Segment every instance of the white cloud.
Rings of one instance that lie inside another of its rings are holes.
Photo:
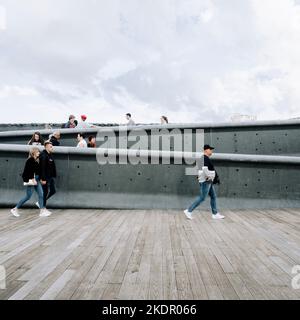
[[[39,93],[33,88],[27,87],[11,86],[7,86],[7,85],[0,88],[0,98],[6,98],[18,96],[35,96]]]
[[[0,32],[6,29],[7,25],[6,16],[6,10],[4,6],[0,5]]]
[[[300,81],[300,3],[292,0],[246,0],[242,1],[226,0],[147,0],[113,1],[73,0],[30,0],[23,2],[16,0],[1,0],[9,23],[5,31],[0,31],[0,106],[5,106],[8,111],[1,114],[0,122],[65,121],[69,113],[87,113],[93,122],[123,122],[125,112],[131,112],[137,122],[158,122],[161,115],[167,115],[172,122],[219,121],[230,119],[231,113],[255,114],[260,119],[299,117],[300,91],[297,86]]]
[[[106,62],[108,63],[98,71],[98,77],[102,80],[107,80],[117,78],[123,75],[136,68],[136,63],[133,61],[129,61],[117,59],[116,59]]]

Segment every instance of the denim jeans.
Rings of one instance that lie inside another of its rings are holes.
[[[210,182],[202,182],[204,183],[199,183],[200,187],[200,194],[196,200],[194,202],[188,209],[189,212],[191,212],[205,200],[208,194],[210,197],[210,202],[212,213],[212,214],[216,214],[218,212],[217,208],[216,197],[216,193],[213,184]]]
[[[44,208],[43,193],[43,189],[38,176],[35,177],[37,184],[36,186],[27,186],[26,189],[26,193],[25,197],[20,200],[17,205],[16,208],[20,208],[31,198],[34,191],[34,190],[37,192],[38,196],[38,201],[40,208]]]
[[[44,195],[44,199],[43,202],[45,208],[46,206],[47,200],[51,197],[56,193],[55,183],[55,179],[54,178],[50,178],[46,180],[46,184],[42,186],[43,188]]]

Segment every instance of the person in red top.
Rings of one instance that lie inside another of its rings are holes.
[[[83,129],[94,128],[96,127],[94,125],[87,122],[86,119],[87,121],[87,116],[85,115],[81,115],[81,119],[82,121],[78,123],[77,128]]]

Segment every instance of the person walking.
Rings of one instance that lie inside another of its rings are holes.
[[[130,113],[127,113],[126,116],[127,122],[128,120],[127,125],[131,126],[136,124],[134,123],[136,122],[134,122]]]
[[[74,128],[76,127],[78,123],[75,116],[74,115],[70,115],[69,117],[69,121],[61,126],[63,127],[61,128]]]
[[[29,200],[30,200],[34,191],[35,190],[38,195],[39,200],[38,201],[40,209],[40,217],[46,217],[52,214],[45,208],[44,204],[43,193],[43,189],[40,180],[40,165],[39,160],[40,152],[37,147],[33,147],[30,151],[30,155],[25,164],[24,170],[22,176],[24,183],[26,187],[26,195],[18,203],[15,208],[11,209],[11,213],[16,217],[20,216],[19,212],[19,208],[20,208]]]
[[[53,146],[60,146],[60,141],[59,141],[61,137],[61,135],[59,131],[57,131],[53,133],[50,138],[50,142],[51,142]]]
[[[78,142],[77,147],[80,148],[86,148],[88,147],[87,145],[87,141],[86,143],[85,137],[83,133],[78,133],[77,140]]]
[[[161,124],[168,124],[169,122],[167,117],[165,116],[161,116],[160,121],[161,119]]]
[[[78,124],[77,127],[78,129],[82,129],[95,128],[95,126],[94,125],[87,122],[86,119],[87,121],[87,116],[85,115],[81,115],[81,120]]]
[[[44,197],[43,205],[46,207],[47,200],[53,196],[56,192],[55,181],[56,175],[57,177],[56,169],[56,165],[52,155],[53,151],[53,146],[51,142],[46,140],[45,145],[45,150],[41,153],[40,158],[40,178],[43,189]]]
[[[44,144],[44,140],[40,133],[41,132],[35,132],[32,137],[30,141],[29,140],[28,145],[39,146],[45,145]]]
[[[219,184],[220,182],[219,178],[216,172],[213,164],[210,158],[212,156],[214,148],[207,144],[203,148],[204,150],[204,165],[199,172],[199,177],[198,177],[200,188],[200,194],[196,200],[192,204],[188,209],[184,210],[185,216],[189,219],[193,219],[192,214],[193,210],[197,207],[206,199],[207,195],[211,196],[210,197],[210,202],[212,213],[212,219],[221,219],[226,218],[218,212],[217,205],[217,197],[215,189],[213,184]]]
[[[87,143],[88,148],[96,148],[96,137],[94,136],[89,136],[88,139],[88,145]]]

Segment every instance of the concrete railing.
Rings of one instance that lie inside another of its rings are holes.
[[[161,142],[158,147],[151,146],[151,138],[154,136],[164,137],[170,140],[170,151],[179,151],[178,146],[174,144],[174,139],[179,136],[184,140],[184,135],[190,133],[192,136],[191,151],[195,152],[199,150],[199,146],[197,146],[197,139],[203,132],[205,137],[198,139],[214,146],[219,153],[280,155],[285,154],[295,154],[299,153],[300,147],[300,120],[287,120],[285,121],[263,121],[236,123],[210,123],[188,124],[150,125],[144,125],[128,127],[127,126],[103,127],[96,129],[90,129],[82,130],[87,136],[92,135],[98,135],[98,146],[103,146],[108,136],[115,135],[117,139],[116,145],[111,145],[110,147],[122,148],[121,142],[129,136],[131,137],[132,141],[126,141],[128,149],[135,146],[134,136],[137,140],[142,131],[147,135],[148,143],[149,147],[144,149],[152,149],[165,150]],[[0,143],[11,144],[27,144],[34,132],[30,130],[18,131],[0,132]],[[62,137],[61,142],[61,146],[76,146],[76,137],[79,129],[60,129]],[[41,134],[46,138],[55,130],[40,130]]]
[[[66,208],[184,208],[196,197],[199,188],[196,177],[192,175],[186,175],[186,170],[193,168],[192,160],[198,159],[199,154],[180,152],[116,149],[82,149],[70,147],[60,147],[54,149],[54,156],[57,164],[58,174],[57,183],[58,193],[49,202],[49,206]],[[212,156],[222,183],[216,187],[221,206],[228,208],[263,207],[300,207],[300,157],[241,154],[225,154],[217,153]],[[5,206],[12,206],[24,193],[21,176],[30,147],[22,145],[2,145],[0,147],[0,205]],[[146,160],[152,157],[157,160],[156,164],[145,163],[131,164],[121,164],[117,161],[126,157]],[[116,164],[107,163],[100,165],[97,161],[97,154],[116,156]],[[182,158],[182,164],[177,163]],[[169,164],[165,161],[170,158]]]
[[[122,156],[135,157],[143,159],[153,158],[156,159],[165,159],[182,160],[183,165],[187,160],[189,164],[192,160],[196,160],[200,158],[202,153],[173,151],[153,150],[127,149],[95,148],[60,147],[59,147],[54,147],[54,154],[63,154],[91,155],[96,156],[100,153],[105,155]],[[258,163],[284,164],[289,165],[296,164],[300,164],[300,156],[281,156],[263,155],[241,154],[214,153],[211,158],[215,161],[237,162]],[[0,144],[0,152],[18,152],[20,153],[29,152],[33,146],[23,145],[12,145]],[[38,146],[41,152],[45,147]]]

